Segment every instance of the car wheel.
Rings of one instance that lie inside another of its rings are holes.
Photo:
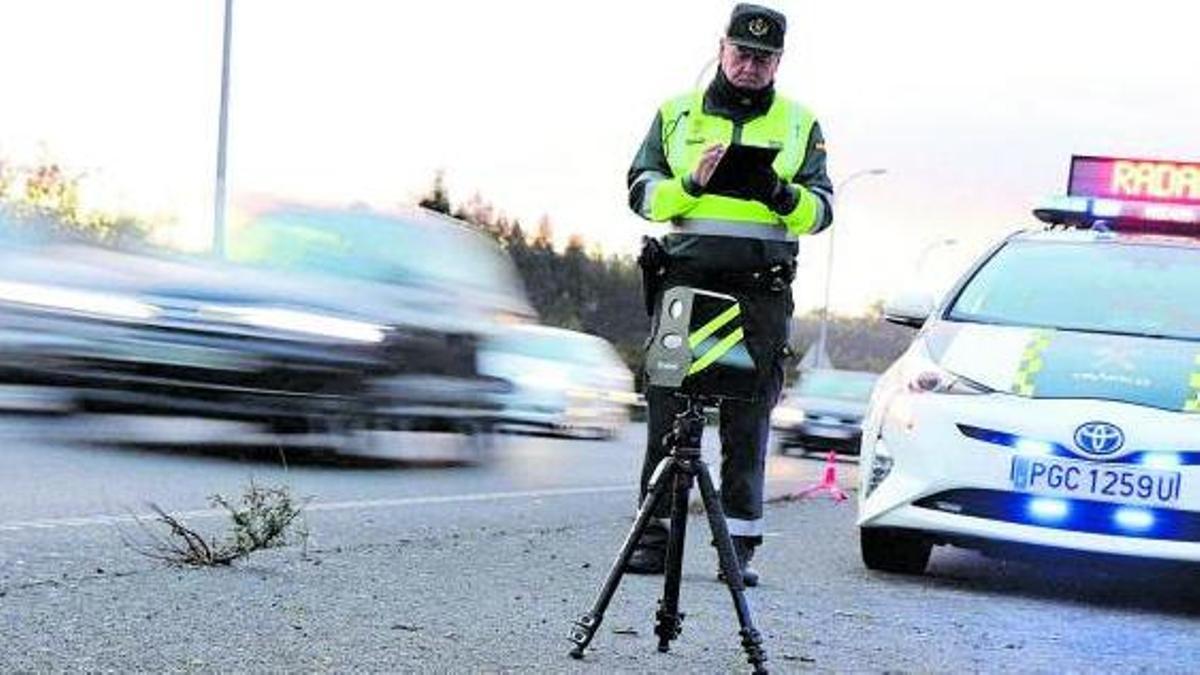
[[[909,531],[880,528],[860,528],[860,546],[863,563],[868,569],[901,574],[916,575],[923,574],[928,564],[932,549],[932,543],[918,533]]]

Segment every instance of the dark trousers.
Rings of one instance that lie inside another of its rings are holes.
[[[758,375],[757,394],[754,401],[726,400],[721,403],[719,421],[722,460],[720,466],[720,493],[731,535],[746,538],[749,544],[758,544],[762,540],[765,464],[769,446],[769,416],[780,395],[784,379],[783,366],[791,317],[794,308],[790,286],[776,292],[766,288],[730,287],[709,274],[702,277],[682,276],[671,279],[665,287],[683,284],[736,296],[741,306],[741,313],[747,348],[755,362]],[[649,387],[646,395],[648,407],[648,431],[646,452],[641,475],[641,497],[645,498],[650,477],[667,452],[661,440],[670,430],[675,416],[685,408],[684,402],[666,389]],[[645,546],[665,546],[666,533],[665,524],[652,522],[641,542]],[[669,517],[670,501],[665,499],[659,505],[656,516],[664,518]]]

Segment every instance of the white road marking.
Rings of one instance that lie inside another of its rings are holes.
[[[358,510],[426,505],[548,498],[636,491],[636,484],[587,487],[469,494],[423,496],[387,499],[334,502],[311,502],[304,508],[308,512]],[[101,515],[5,522],[0,522],[0,533],[131,523],[141,520],[151,520],[156,516],[151,513],[121,515]],[[227,512],[221,509],[207,509],[170,513],[174,517],[184,520],[224,516]]]

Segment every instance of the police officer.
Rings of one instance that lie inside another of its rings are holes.
[[[784,47],[786,16],[767,7],[739,3],[733,10],[719,49],[719,70],[707,88],[675,97],[661,106],[628,172],[629,206],[643,218],[671,224],[656,256],[642,255],[649,279],[658,279],[655,297],[667,286],[686,285],[735,295],[741,304],[747,346],[758,368],[758,396],[752,401],[724,401],[720,409],[721,498],[746,585],[758,585],[758,574],[748,565],[763,536],[764,471],[768,445],[769,415],[781,392],[789,323],[793,312],[791,288],[799,237],[823,231],[832,223],[832,185],[826,173],[825,148],[821,130],[809,109],[776,93],[773,83]],[[717,194],[706,189],[726,149],[733,143],[780,148],[772,165],[741,175],[738,189]],[[661,440],[684,405],[671,392],[652,387],[646,392],[649,411],[647,448],[640,480],[644,498],[649,478],[665,452]],[[663,573],[669,505],[664,503],[634,552],[627,569],[636,573]]]

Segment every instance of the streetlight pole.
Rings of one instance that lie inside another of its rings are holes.
[[[222,59],[222,67],[218,130],[217,163],[214,202],[214,221],[212,251],[216,257],[224,257],[227,194],[226,177],[228,129],[228,111],[230,68],[230,52],[232,32],[232,20],[233,0],[225,0]]]
[[[837,227],[832,227],[830,231],[823,305],[817,346],[818,350],[816,357],[818,367],[828,367],[828,323],[832,275],[834,260],[834,246]],[[835,203],[840,203],[844,190],[855,180],[865,176],[875,176],[887,174],[887,168],[875,168],[857,171],[851,174],[839,182],[835,188],[834,193]]]
[[[940,247],[957,245],[958,241],[956,238],[950,237],[930,242],[922,248],[917,258],[916,267],[915,271],[919,278],[923,274],[925,261],[926,257],[932,252]]]

